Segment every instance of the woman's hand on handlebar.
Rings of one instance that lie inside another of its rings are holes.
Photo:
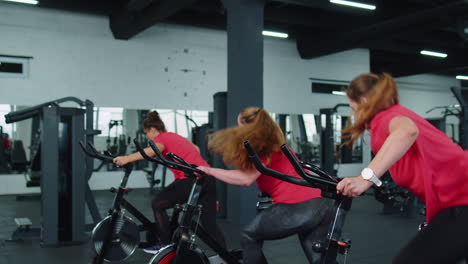
[[[113,163],[119,166],[123,166],[131,161],[129,160],[128,156],[119,156],[113,159]]]
[[[348,197],[356,197],[362,194],[366,191],[371,187],[373,183],[369,181],[365,180],[360,176],[356,176],[358,177],[350,177],[342,179],[338,184],[336,188],[337,189],[337,193]]]
[[[204,172],[206,174],[197,174],[198,179],[199,178],[205,176],[210,175],[210,169],[212,168],[203,166],[198,166],[197,169]]]

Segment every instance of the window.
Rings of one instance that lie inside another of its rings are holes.
[[[177,110],[156,109],[165,125],[167,131],[174,132],[186,138],[190,139],[191,135],[192,128],[195,127],[194,121],[198,126],[208,123],[208,111]]]
[[[29,61],[30,57],[24,57],[10,56],[0,55],[0,77],[4,77],[7,78],[11,77],[18,78],[27,78],[29,75]]]
[[[304,123],[306,130],[307,138],[308,142],[310,142],[315,144],[319,144],[320,143],[319,141],[320,139],[317,130],[315,116],[312,114],[303,114]]]
[[[286,135],[285,136],[287,141],[290,142],[292,141],[291,132],[291,116],[289,115],[287,115],[285,121],[285,131],[284,131]]]
[[[5,119],[5,115],[12,111],[11,106],[7,104],[0,104],[0,125],[3,129],[3,133],[4,133],[8,134],[9,138],[12,138],[14,127],[13,128],[14,123],[12,124],[6,124]]]
[[[176,132],[177,134],[176,125],[175,112],[174,110],[162,109],[156,109],[157,113],[158,112],[161,119],[164,123],[167,131],[172,132]]]
[[[95,125],[98,130],[101,130],[101,136],[109,136],[109,124],[111,120],[123,120],[123,108],[103,107],[97,107],[99,108],[95,108]]]
[[[176,113],[176,120],[177,118],[176,127],[176,132],[180,135],[189,139],[191,139],[192,128],[196,126],[200,126],[206,123],[208,123],[208,112],[206,111],[201,111],[181,110],[177,110]]]
[[[191,110],[187,111],[187,113],[190,118],[193,119],[195,123],[199,126],[200,126],[209,122],[209,115],[208,111],[194,111]]]

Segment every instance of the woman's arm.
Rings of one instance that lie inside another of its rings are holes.
[[[138,160],[142,160],[144,159],[140,152],[135,152],[135,153],[127,155],[128,156],[120,156],[113,159],[113,161],[116,165],[121,166],[122,166],[128,163],[134,162]],[[156,154],[152,149],[151,147],[144,148],[144,152],[149,156],[155,156]],[[159,143],[156,143],[156,145],[161,153],[164,150],[165,146]]]
[[[195,144],[191,142],[190,142],[196,149],[200,154],[200,148]]]
[[[379,178],[395,163],[406,153],[416,140],[419,134],[419,130],[413,121],[407,117],[399,116],[391,119],[389,126],[389,135],[379,151],[371,162],[368,167],[372,169],[376,175]]]
[[[403,116],[397,116],[392,119],[389,124],[389,135],[379,151],[367,167],[372,169],[376,175],[379,178],[395,163],[404,155],[413,144],[419,135],[419,130],[412,120]],[[371,187],[372,183],[363,179],[360,175],[359,177],[345,178],[337,185],[337,192],[347,196],[355,197],[361,194]]]
[[[208,174],[220,180],[229,184],[243,186],[249,186],[255,182],[257,178],[262,174],[256,170],[249,171],[235,170],[227,170],[223,169],[206,167],[201,166],[197,168]]]

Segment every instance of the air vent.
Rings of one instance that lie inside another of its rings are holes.
[[[4,55],[0,55],[0,77],[5,78],[13,77],[14,78],[27,78],[29,74],[29,60],[33,57],[16,56]]]

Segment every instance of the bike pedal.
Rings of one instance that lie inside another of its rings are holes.
[[[344,241],[336,241],[336,242],[338,246],[338,252],[343,255],[346,255],[348,252],[351,246],[351,240],[348,240]]]

